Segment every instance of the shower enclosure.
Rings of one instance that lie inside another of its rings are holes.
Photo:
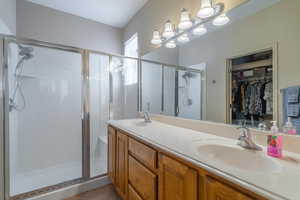
[[[71,185],[99,178],[107,174],[107,137],[106,122],[111,119],[137,118],[138,111],[147,110],[153,113],[161,113],[176,116],[180,116],[177,112],[180,100],[179,87],[180,77],[186,72],[197,73],[198,71],[137,58],[133,58],[73,47],[25,39],[20,39],[10,36],[0,35],[0,75],[1,79],[0,108],[0,117],[3,122],[0,132],[0,145],[5,147],[3,153],[0,147],[0,174],[4,174],[5,179],[0,181],[0,199],[23,199],[55,190]],[[195,80],[191,74],[191,80],[185,83],[191,86]],[[195,105],[198,99],[193,99],[191,104]]]
[[[199,120],[203,119],[203,107],[205,95],[203,86],[204,88],[205,75],[202,70],[183,67],[148,61],[142,61],[141,68],[141,92],[142,90],[141,99],[141,110],[156,114],[161,114]]]

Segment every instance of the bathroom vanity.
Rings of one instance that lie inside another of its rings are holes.
[[[151,123],[146,123],[141,119],[110,121],[108,129],[109,150],[108,151],[108,174],[118,193],[125,200],[213,200],[255,200],[278,199],[295,199],[299,193],[293,183],[299,182],[300,175],[297,169],[298,165],[287,163],[266,156],[264,151],[257,152],[244,149],[236,145],[236,141],[231,139],[173,126],[155,121]],[[278,189],[285,183],[289,183],[283,187],[289,187],[289,189],[284,188]],[[290,178],[293,172],[293,179]],[[285,171],[289,167],[289,172]],[[290,176],[290,177],[282,178],[284,176]]]

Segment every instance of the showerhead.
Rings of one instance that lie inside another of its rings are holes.
[[[193,78],[197,76],[195,73],[189,72],[185,72],[182,76],[182,78],[186,79],[187,78]]]
[[[27,47],[19,45],[18,44],[19,50],[19,55],[23,57],[23,58],[27,60],[33,57],[34,55],[31,53],[34,51],[33,47]]]

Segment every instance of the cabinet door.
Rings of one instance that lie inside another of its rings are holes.
[[[219,182],[212,178],[208,177],[207,176],[206,181],[207,199],[210,200],[254,200],[254,198],[249,197],[238,191],[232,188],[231,187]]]
[[[140,162],[133,158],[133,157],[129,156],[128,166],[129,170],[128,180],[133,187],[139,194],[142,198],[144,200],[156,200],[157,198],[157,186],[156,188],[157,183],[157,179],[155,174],[154,174],[140,163]]]
[[[128,137],[125,135],[119,132],[117,132],[116,151],[116,187],[117,191],[122,198],[125,199],[126,199],[127,191],[127,185],[128,181],[127,174],[128,152]]]
[[[116,161],[116,131],[112,127],[108,127],[108,175],[111,180],[113,184],[115,184],[116,168],[115,169]]]
[[[128,187],[128,200],[143,200],[132,187],[130,184]]]
[[[197,171],[183,164],[164,155],[160,155],[159,160],[159,200],[197,200]]]

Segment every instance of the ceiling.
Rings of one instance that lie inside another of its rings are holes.
[[[95,21],[116,27],[123,28],[130,20],[143,6],[148,0],[87,0],[27,0],[28,1],[61,11]]]

